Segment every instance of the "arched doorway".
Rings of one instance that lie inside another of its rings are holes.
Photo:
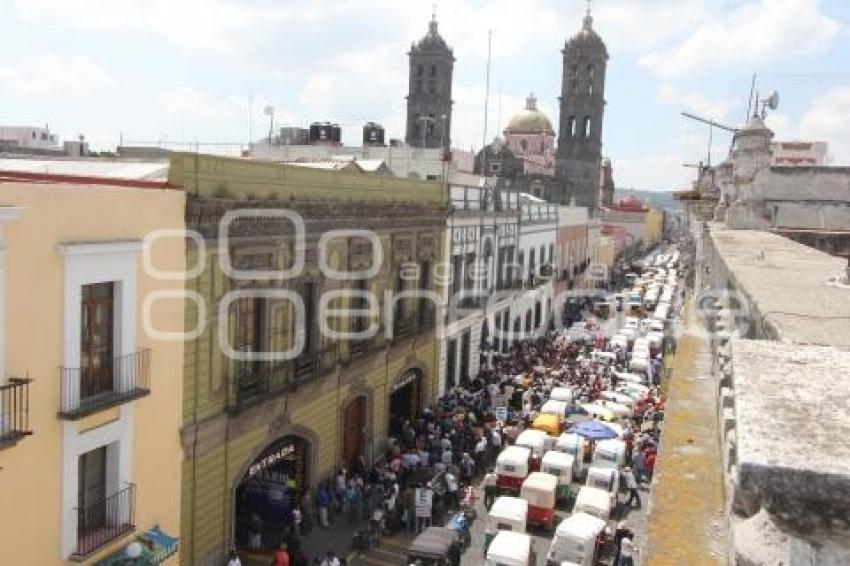
[[[399,438],[405,421],[413,421],[419,418],[421,412],[422,394],[422,376],[419,370],[408,370],[400,376],[393,386],[390,393],[389,414],[389,435]]]
[[[268,446],[249,466],[236,489],[235,518],[235,534],[237,546],[241,548],[253,548],[259,545],[262,550],[273,550],[279,544],[284,528],[291,525],[291,513],[294,505],[298,503],[303,492],[310,484],[310,442],[300,436],[288,435],[280,438]]]
[[[349,402],[343,411],[342,424],[342,450],[341,463],[347,470],[358,470],[360,466],[360,459],[365,456],[365,450],[367,419],[367,400],[365,396],[358,396]]]

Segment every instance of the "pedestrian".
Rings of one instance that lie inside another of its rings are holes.
[[[383,526],[384,514],[380,504],[373,509],[369,524],[370,528],[370,536],[372,541],[374,541],[375,546],[380,546]]]
[[[306,488],[302,495],[300,508],[302,516],[302,534],[308,535],[314,523],[314,514],[313,510],[314,500],[313,494],[310,488]]]
[[[629,496],[625,503],[626,507],[631,506],[633,501],[637,500],[637,507],[641,508],[641,500],[638,491],[638,485],[634,475],[630,466],[623,469],[623,477]]]
[[[329,486],[324,482],[319,488],[317,495],[317,504],[319,515],[319,523],[321,527],[327,529],[329,526],[328,515],[328,511],[332,498]]]
[[[334,550],[328,550],[325,558],[321,561],[321,566],[341,566],[340,561]]]
[[[475,470],[475,463],[468,453],[464,453],[459,464],[461,481],[467,484],[471,483]]]
[[[350,524],[356,524],[358,519],[361,495],[354,480],[350,480],[345,495],[347,508],[348,510]]]
[[[645,463],[645,472],[649,482],[651,482],[654,474],[654,468],[656,464],[657,457],[657,453],[654,448],[650,448],[646,450],[644,457]]]
[[[645,451],[638,451],[634,454],[633,463],[635,479],[638,484],[642,483],[644,477],[645,471]]]
[[[290,566],[290,557],[286,543],[280,543],[279,548],[274,552],[273,566]]]
[[[344,468],[341,468],[335,477],[335,489],[334,493],[336,498],[336,508],[337,512],[342,511],[346,504],[346,472]]]
[[[415,532],[416,526],[416,514],[414,502],[415,493],[413,488],[408,485],[402,493],[403,519],[407,531],[411,533]]]
[[[303,516],[301,513],[301,509],[297,506],[293,507],[290,515],[292,523],[292,531],[298,535],[302,534],[301,531],[301,527]]]
[[[633,554],[634,552],[634,544],[632,535],[627,534],[620,540],[619,555],[619,561],[617,566],[634,566]]]
[[[482,468],[489,463],[486,461],[487,439],[486,435],[482,434],[480,438],[476,443],[473,456],[475,462],[476,468],[480,470]]]
[[[227,566],[243,566],[237,552],[236,549],[232,549],[229,554],[229,558]]]
[[[444,478],[446,486],[446,497],[449,507],[453,509],[459,507],[458,486],[458,481],[450,469],[445,474]]]
[[[497,480],[497,476],[492,468],[488,470],[488,471],[483,480],[484,486],[484,502],[485,506],[488,511],[492,506],[498,493]]]

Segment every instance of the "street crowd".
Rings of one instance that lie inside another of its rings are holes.
[[[380,544],[383,536],[404,530],[413,534],[432,524],[442,525],[452,510],[473,508],[476,497],[483,494],[488,510],[497,492],[493,465],[502,448],[513,443],[523,429],[530,427],[553,387],[570,387],[575,394],[575,406],[600,400],[605,391],[614,391],[620,383],[618,375],[628,369],[629,351],[611,344],[592,314],[585,310],[576,324],[584,333],[550,330],[542,337],[514,342],[507,352],[494,354],[478,375],[447,391],[435,404],[424,409],[418,418],[396,423],[396,434],[389,439],[384,460],[369,468],[363,460],[351,469],[340,469],[334,478],[322,483],[315,494],[306,490],[293,515],[293,527],[276,555],[275,566],[299,566],[311,563],[301,550],[300,538],[313,527],[328,528],[331,520],[370,525],[354,535],[353,548],[361,550]],[[626,452],[626,466],[622,469],[621,484],[628,495],[625,506],[642,505],[638,487],[653,478],[665,401],[660,389],[663,354],[675,348],[675,342],[666,341],[645,372],[646,393],[635,403],[633,413],[621,421]],[[616,530],[616,565],[631,565],[632,532],[621,523]],[[341,560],[332,549],[326,555],[313,558],[312,564],[338,566]],[[600,358],[591,355],[594,351],[614,354]],[[422,501],[416,501],[423,490],[428,496]]]

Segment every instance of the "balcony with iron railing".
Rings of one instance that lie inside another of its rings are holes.
[[[238,364],[227,380],[228,393],[227,400],[228,411],[235,412],[245,409],[264,400],[291,390],[291,380],[292,368],[289,362],[259,362],[255,363]]]
[[[60,368],[61,397],[60,418],[68,420],[76,420],[99,411],[135,400],[150,393],[150,365],[151,349],[144,349],[137,352],[114,358],[103,367]]]
[[[127,483],[124,488],[103,498],[74,509],[77,522],[77,542],[76,549],[70,557],[72,561],[83,562],[96,551],[110,542],[135,531],[135,497],[136,485]]]
[[[9,378],[4,384],[0,385],[0,449],[12,446],[25,436],[32,434],[29,428],[29,384],[31,380],[27,378]]]
[[[334,344],[317,351],[302,354],[293,361],[292,387],[296,388],[331,373],[334,369],[339,359],[339,353],[338,344]]]
[[[372,337],[357,339],[353,339],[349,340],[348,347],[349,361],[362,358],[382,348],[386,345],[386,340],[384,334],[383,329],[380,325],[376,332]],[[358,330],[360,333],[364,330]]]

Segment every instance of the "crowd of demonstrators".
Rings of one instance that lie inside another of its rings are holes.
[[[628,367],[628,352],[611,348],[595,321],[584,312],[586,334],[580,338],[560,329],[530,340],[517,341],[476,376],[451,389],[416,418],[393,423],[394,435],[389,439],[385,457],[377,464],[368,468],[363,459],[349,469],[340,469],[332,478],[320,484],[315,492],[305,491],[293,514],[293,524],[276,556],[276,564],[308,564],[301,551],[301,537],[315,527],[328,528],[332,521],[348,521],[351,525],[369,524],[368,531],[359,531],[353,544],[364,549],[381,543],[382,536],[402,530],[418,532],[430,524],[444,524],[446,513],[474,503],[474,483],[481,477],[485,507],[490,508],[497,494],[496,476],[492,468],[502,447],[513,443],[520,432],[530,426],[553,387],[570,387],[574,393],[576,406],[600,399],[603,391],[616,389],[620,383],[616,374]],[[628,491],[626,505],[641,504],[638,488],[643,481],[651,481],[655,464],[660,423],[663,419],[664,399],[658,386],[661,373],[660,361],[647,370],[648,393],[636,402],[633,416],[623,423],[627,463],[622,484]],[[430,507],[416,507],[416,488],[430,491]],[[338,566],[339,558],[333,552],[314,559],[313,564]],[[611,351],[614,355],[610,361],[591,361],[593,350]]]

